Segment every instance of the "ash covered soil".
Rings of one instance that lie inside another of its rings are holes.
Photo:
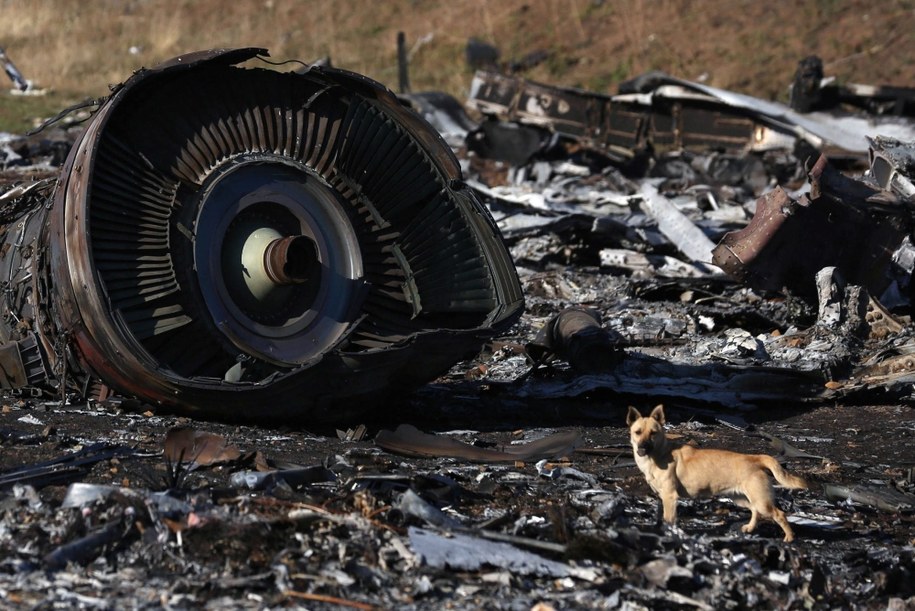
[[[368,426],[365,441],[342,441],[336,432],[303,426],[271,428],[222,424],[129,411],[115,405],[65,406],[9,400],[0,416],[0,471],[93,450],[116,453],[49,485],[18,485],[0,498],[0,596],[18,608],[340,608],[474,608],[529,609],[542,601],[554,608],[795,608],[824,607],[903,608],[912,605],[915,532],[911,507],[887,507],[895,490],[913,490],[915,418],[910,407],[849,405],[775,407],[742,412],[711,411],[668,403],[668,435],[700,446],[782,455],[787,469],[808,479],[808,491],[777,491],[778,504],[789,514],[798,540],[786,545],[776,524],[763,521],[752,536],[739,532],[749,514],[729,501],[713,499],[680,501],[678,529],[657,526],[656,501],[633,463],[624,421],[626,404],[599,394],[571,399],[519,401],[505,396],[506,389],[465,377],[480,365],[475,361],[459,364],[450,374],[387,409]],[[377,431],[403,422],[483,448],[499,448],[571,429],[580,432],[580,445],[564,459],[538,466],[536,460],[484,464],[453,458],[405,457],[386,452],[370,441]],[[192,469],[163,458],[166,433],[177,426],[212,433],[239,450],[240,457]],[[258,491],[232,483],[231,474],[262,465],[316,467],[313,483],[276,483]],[[71,483],[108,485],[93,502],[62,508]],[[850,501],[826,492],[829,485],[866,495]],[[536,372],[532,377],[567,376],[561,368]]]

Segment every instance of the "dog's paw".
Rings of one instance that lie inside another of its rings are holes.
[[[676,523],[670,523],[664,522],[662,526],[662,530],[664,535],[676,538],[680,538],[686,535],[685,531]]]

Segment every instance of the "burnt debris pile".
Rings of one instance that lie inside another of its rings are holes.
[[[867,114],[840,109],[802,113],[788,106],[654,73],[631,80],[614,96],[554,87],[486,71],[476,73],[467,106],[479,122],[463,136],[468,181],[494,214],[521,274],[534,326],[544,328],[565,306],[590,307],[603,320],[607,346],[626,352],[610,366],[576,366],[568,377],[530,377],[519,392],[574,397],[600,389],[627,397],[666,396],[729,408],[846,399],[860,402],[909,399],[911,373],[902,364],[910,346],[913,197],[915,193],[915,123],[903,113]],[[487,371],[499,376],[497,363]]]
[[[653,72],[633,79],[615,95],[555,87],[496,72],[500,54],[476,42],[467,59],[479,66],[466,102],[436,91],[394,94],[366,78],[325,66],[266,68],[260,48],[196,53],[135,74],[77,123],[27,137],[0,137],[3,307],[0,337],[0,599],[31,607],[522,609],[597,608],[904,608],[915,603],[915,420],[912,415],[915,339],[912,332],[915,133],[907,88],[833,87],[811,59],[801,63],[788,106]],[[676,527],[659,525],[657,500],[634,464],[625,421],[627,407],[648,408],[664,403],[668,438],[699,446],[773,455],[809,483],[808,490],[774,493],[797,537],[790,545],[771,521],[744,535],[747,511],[728,498],[684,500]]]
[[[430,434],[409,426],[380,432],[374,444],[350,429],[335,439],[298,432],[212,425],[205,431],[167,417],[107,413],[16,410],[1,430],[3,447],[58,455],[0,472],[0,568],[0,587],[7,601],[26,606],[66,605],[107,608],[153,603],[166,607],[227,606],[250,609],[277,606],[428,609],[444,607],[496,609],[642,607],[696,608],[902,605],[914,595],[912,542],[914,485],[895,459],[856,461],[853,445],[879,443],[885,432],[874,424],[855,424],[855,415],[838,409],[829,413],[830,429],[814,418],[785,424],[750,425],[739,420],[691,416],[668,427],[669,434],[699,445],[772,453],[808,479],[810,490],[776,494],[798,538],[786,545],[777,526],[763,522],[752,536],[740,533],[747,510],[720,498],[681,503],[677,528],[658,526],[656,501],[635,466],[624,426],[486,433],[469,430]],[[101,435],[84,432],[102,417],[113,429]],[[55,424],[51,430],[25,434],[39,420]]]

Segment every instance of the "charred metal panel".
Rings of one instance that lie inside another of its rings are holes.
[[[597,119],[601,109],[596,100],[589,100],[585,95],[572,91],[565,92],[560,97],[553,89],[532,84],[527,84],[519,91],[517,106],[519,114],[529,123],[536,124],[541,118],[561,133],[580,138],[588,136]]]
[[[695,151],[706,151],[713,150],[731,153],[743,153],[753,148],[755,135],[764,127],[759,122],[746,115],[703,100],[692,99],[674,100],[659,98],[653,100],[650,107],[650,127],[646,137],[656,152],[663,152],[685,149]],[[614,101],[612,106],[618,106],[619,102]]]
[[[27,378],[24,365],[21,356],[18,342],[9,342],[0,345],[0,388],[8,389],[21,388],[27,386]]]
[[[674,150],[680,147],[679,128],[681,107],[676,104],[656,105],[650,114],[650,126],[649,131],[652,147],[658,151],[665,151]]]
[[[21,391],[26,388],[33,396],[40,396],[53,389],[54,381],[49,371],[44,350],[40,348],[34,335],[22,340],[0,344],[0,388],[7,390]]]
[[[473,78],[468,105],[487,115],[493,115],[507,120],[511,114],[517,110],[517,98],[523,81],[494,72],[478,71]]]
[[[873,114],[915,117],[915,88],[909,87],[878,86],[863,84],[849,83],[843,86],[837,86],[836,98],[839,102],[859,107]]]
[[[733,152],[746,150],[751,141],[757,125],[752,119],[738,114],[722,112],[721,110],[700,105],[681,105],[679,132],[682,136],[680,146],[687,149],[715,149]]]
[[[378,84],[354,73],[314,66],[301,73],[236,66],[266,52],[260,48],[198,52],[134,74],[103,104],[71,152],[50,205],[27,209],[22,220],[33,231],[25,242],[10,224],[4,237],[8,269],[32,270],[16,305],[19,333],[37,333],[46,358],[60,364],[49,387],[91,388],[99,382],[128,395],[181,412],[233,419],[297,418],[337,422],[378,405],[388,393],[418,385],[439,374],[519,316],[524,304],[515,270],[492,218],[462,181],[457,161],[438,133]],[[18,341],[11,328],[1,330],[5,341]],[[10,384],[21,384],[23,375],[17,368]],[[33,313],[40,302],[50,311]]]
[[[635,104],[623,102],[614,102],[604,105],[604,115],[605,121],[603,129],[604,141],[611,149],[627,149],[636,151],[645,147],[645,135],[647,131],[647,118],[644,109]]]
[[[647,113],[636,105],[628,103],[615,103],[607,96],[576,89],[555,87],[487,71],[477,71],[472,82],[468,106],[484,114],[506,121],[512,121],[544,128],[585,145],[627,158],[645,145],[644,134],[647,125]]]
[[[684,96],[680,99],[634,99],[630,96],[613,97],[575,89],[550,86],[496,73],[479,71],[475,76],[468,105],[485,114],[503,120],[542,127],[587,146],[626,157],[632,156],[650,144],[657,152],[686,148],[696,150],[722,150],[730,152],[742,152],[751,149],[754,135],[762,125],[745,114],[711,102],[703,96]]]
[[[910,122],[885,118],[801,114],[786,105],[675,78],[659,72],[651,72],[620,85],[620,95],[610,96],[568,88],[553,87],[491,72],[480,71],[474,76],[468,106],[490,117],[548,129],[583,146],[599,150],[624,162],[646,149],[661,153],[675,150],[716,151],[737,154],[775,150],[793,151],[798,141],[829,155],[833,160],[864,161],[868,150],[867,137],[875,132],[908,140],[914,133]]]

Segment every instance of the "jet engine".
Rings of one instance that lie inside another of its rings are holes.
[[[305,66],[294,72],[247,65],[267,50],[249,48],[193,53],[138,72],[111,92],[75,143],[55,185],[4,198],[0,258],[6,305],[0,329],[0,383],[4,388],[94,398],[113,392],[179,413],[219,419],[341,421],[383,406],[385,398],[433,379],[518,319],[524,303],[516,271],[491,216],[463,182],[457,160],[439,135],[384,87],[363,76],[330,67]]]

